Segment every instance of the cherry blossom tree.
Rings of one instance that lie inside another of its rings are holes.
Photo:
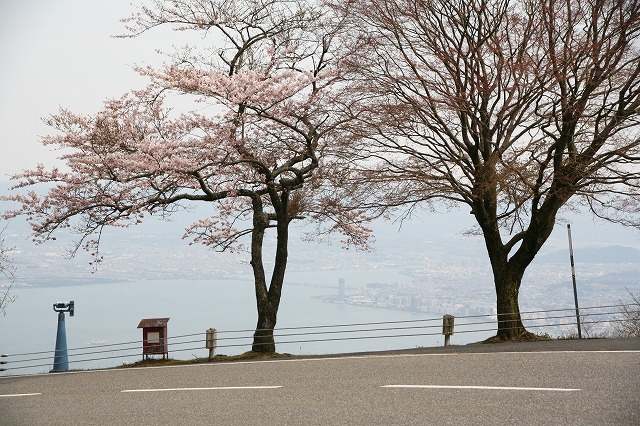
[[[378,206],[465,205],[477,221],[479,234],[483,235],[497,290],[498,339],[531,337],[521,322],[518,295],[525,271],[552,232],[559,210],[587,205],[595,214],[628,225],[639,226],[640,172],[640,3],[636,0],[365,0],[361,1],[333,1],[334,6],[349,15],[360,45],[352,59],[354,95],[360,99],[354,133],[367,142],[358,146],[363,170],[356,185],[372,185]]]
[[[335,155],[349,139],[342,139],[341,127],[348,121],[341,108],[341,47],[337,42],[340,22],[325,14],[312,2],[291,0],[194,0],[177,2],[155,0],[125,21],[132,37],[140,36],[160,26],[171,26],[174,30],[201,32],[202,46],[193,44],[170,55],[170,61],[160,68],[138,67],[138,72],[151,80],[148,87],[105,102],[103,110],[90,116],[63,110],[47,119],[47,123],[60,133],[45,138],[43,143],[63,148],[67,170],[47,169],[42,165],[14,177],[20,189],[44,182],[53,186],[43,198],[32,192],[9,197],[23,206],[6,216],[27,215],[38,241],[50,240],[59,229],[70,227],[79,234],[78,245],[92,252],[98,262],[100,237],[106,226],[128,226],[142,222],[148,215],[168,215],[193,203],[206,202],[215,207],[215,215],[194,222],[184,236],[217,250],[239,250],[247,245],[254,277],[258,319],[252,348],[254,352],[275,352],[274,332],[287,263],[289,231],[291,221],[304,219],[316,223],[318,232],[341,232],[344,244],[366,247],[370,231],[362,225],[364,214],[342,208],[341,201],[349,196],[333,184],[341,160]],[[267,232],[275,232],[276,244],[270,278],[265,270],[264,241]]]

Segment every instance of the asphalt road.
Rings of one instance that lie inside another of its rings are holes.
[[[505,345],[478,345],[332,357],[301,358],[265,361],[203,364],[184,366],[50,374],[0,379],[0,425],[391,425],[640,425],[640,338],[575,341],[560,341]]]

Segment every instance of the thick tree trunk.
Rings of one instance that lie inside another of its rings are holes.
[[[252,351],[257,352],[275,352],[275,343],[273,335],[273,330],[275,326],[275,313],[270,307],[262,254],[264,237],[265,231],[269,223],[269,218],[262,210],[262,205],[259,199],[254,199],[254,207],[253,224],[251,246],[251,264],[253,271],[258,319],[252,347]]]
[[[497,300],[497,315],[498,327],[496,337],[500,340],[515,340],[529,335],[522,322],[520,314],[518,296],[521,282],[521,278],[515,277],[509,270],[504,273],[494,277]]]
[[[252,348],[252,352],[269,353],[274,353],[276,350],[274,335],[274,331],[277,320],[277,314],[281,297],[281,292],[284,279],[284,270],[286,267],[286,259],[280,259],[276,256],[274,270],[268,291],[263,291],[262,288],[266,289],[266,284],[260,285],[261,291],[256,291],[258,318]]]
[[[474,208],[478,222],[482,229],[486,247],[492,269],[496,293],[497,321],[497,335],[489,340],[516,340],[529,335],[522,322],[519,307],[519,290],[526,267],[536,252],[528,253],[532,256],[523,262],[521,250],[517,260],[509,259],[509,247],[503,243],[498,224],[496,213],[495,191],[489,191],[485,202],[478,203]]]
[[[546,211],[544,216],[537,215],[531,222],[529,227],[520,240],[520,246],[509,259],[510,244],[503,244],[495,222],[492,227],[485,227],[484,232],[485,241],[492,267],[497,300],[497,316],[498,326],[496,340],[517,340],[530,339],[535,336],[526,330],[522,321],[519,306],[519,291],[525,271],[532,261],[540,248],[550,235],[555,219],[557,208]]]
[[[518,296],[524,270],[519,268],[512,262],[508,261],[502,244],[487,244],[487,247],[492,266],[496,293],[497,306],[497,334],[494,339],[501,340],[516,340],[529,335],[522,322],[520,313]]]
[[[274,334],[274,328],[275,330],[277,312],[274,310],[263,304],[262,309],[258,308],[258,319],[253,338],[252,349],[253,352],[266,353],[275,353],[276,349]]]
[[[252,240],[252,264],[254,272],[258,318],[251,351],[262,353],[275,353],[276,349],[274,334],[277,318],[277,314],[281,298],[281,293],[284,280],[288,256],[288,229],[289,221],[287,215],[287,207],[288,197],[286,193],[282,195],[276,226],[277,238],[274,265],[271,280],[267,288],[262,256],[264,234],[269,222],[267,215],[254,213],[254,226]]]

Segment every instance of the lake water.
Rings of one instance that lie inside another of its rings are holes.
[[[75,317],[65,316],[70,369],[104,368],[140,360],[142,332],[136,327],[142,318],[168,317],[169,352],[170,358],[185,359],[205,357],[209,354],[204,343],[204,333],[209,327],[219,330],[217,354],[236,355],[250,350],[252,334],[257,318],[252,280],[248,276],[235,279],[191,281],[149,281],[50,287],[14,288],[11,293],[18,298],[7,308],[8,314],[0,319],[0,354],[16,354],[46,352],[38,355],[26,355],[21,358],[43,358],[27,363],[8,364],[7,367],[41,364],[37,367],[6,371],[0,375],[48,372],[51,367],[57,327],[57,315],[52,308],[54,302],[74,300],[75,304]],[[438,328],[392,330],[386,328],[409,327],[424,324],[434,325],[439,323],[407,323],[320,329],[331,334],[309,335],[310,329],[282,330],[289,328],[401,321],[415,321],[432,318],[429,314],[324,302],[317,296],[338,295],[338,280],[344,278],[348,289],[363,287],[370,282],[405,283],[411,279],[394,270],[353,270],[349,271],[332,271],[288,272],[281,301],[276,332],[277,351],[281,353],[302,354],[326,354],[436,346],[443,345],[443,335],[361,338],[371,336],[385,336],[440,332]],[[460,344],[481,340],[493,333],[456,334],[451,343]],[[381,330],[366,333],[338,332],[364,328],[377,328]],[[121,346],[108,346],[119,343],[129,343]],[[300,342],[313,339],[325,341]]]

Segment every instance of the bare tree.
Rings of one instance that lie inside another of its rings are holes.
[[[583,203],[599,216],[638,227],[640,176],[640,52],[640,3],[636,0],[366,0],[332,3],[350,18],[359,42],[353,58],[352,95],[359,100],[359,109],[351,111],[360,121],[353,133],[368,142],[358,147],[362,157],[358,185],[375,185],[368,193],[378,194],[373,205],[380,207],[450,204],[467,205],[484,239],[494,278],[497,299],[498,339],[530,337],[520,319],[518,295],[524,273],[552,231],[559,210]]]
[[[635,294],[628,290],[629,295],[631,299],[630,301],[626,303],[620,302],[619,308],[622,319],[614,324],[614,335],[621,337],[640,337],[640,294]]]
[[[10,248],[6,247],[3,235],[7,227],[3,227],[0,231],[0,273],[3,277],[0,277],[0,282],[3,282],[0,288],[0,312],[5,317],[7,307],[10,303],[14,302],[17,296],[11,294],[11,289],[15,281],[15,269],[13,266],[9,257]]]

